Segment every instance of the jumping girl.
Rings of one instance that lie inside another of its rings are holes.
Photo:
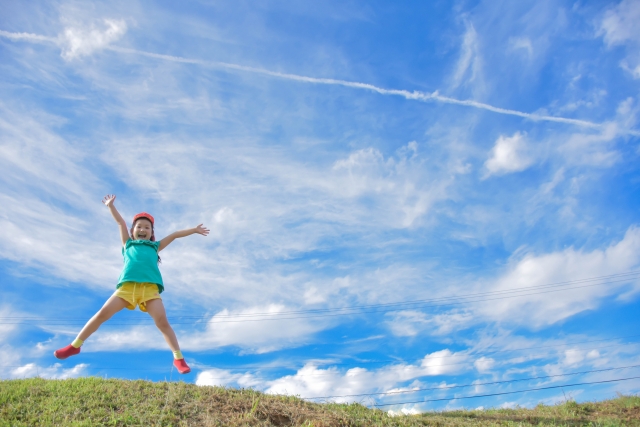
[[[208,235],[209,230],[201,224],[194,228],[175,232],[157,242],[154,233],[154,219],[150,214],[143,212],[134,216],[131,230],[127,229],[126,223],[114,205],[116,195],[106,195],[103,201],[118,224],[123,247],[124,267],[119,279],[115,292],[102,307],[86,324],[71,344],[54,352],[54,356],[59,359],[65,359],[79,353],[83,342],[106,321],[125,307],[133,311],[138,304],[142,312],[148,312],[163,335],[174,356],[174,365],[181,374],[189,373],[190,369],[183,357],[175,334],[168,321],[160,294],[164,289],[162,278],[158,266],[160,258],[157,254],[176,239],[195,234]]]

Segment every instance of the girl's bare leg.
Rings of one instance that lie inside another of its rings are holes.
[[[168,321],[163,303],[161,299],[154,299],[146,302],[147,311],[153,319],[156,325],[163,335],[165,340],[173,352],[181,350],[180,349],[177,338],[173,330]]]
[[[114,295],[107,300],[103,306],[85,325],[77,337],[78,338],[84,341],[96,331],[103,323],[109,319],[116,313],[126,307],[129,303],[123,299]]]

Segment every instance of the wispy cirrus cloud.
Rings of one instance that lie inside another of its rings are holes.
[[[603,37],[605,42],[609,48],[619,45],[626,46],[628,55],[620,65],[625,69],[636,79],[640,78],[640,36],[637,30],[637,23],[640,18],[640,4],[632,0],[623,0],[615,6],[607,10],[602,18],[597,34]]]
[[[465,30],[460,50],[460,55],[454,72],[452,78],[452,89],[462,86],[467,86],[473,84],[477,85],[473,87],[479,88],[481,84],[482,62],[480,51],[478,35],[473,24],[469,20],[464,20]]]
[[[396,89],[386,89],[371,84],[330,78],[319,78],[272,71],[266,69],[221,62],[186,58],[177,56],[154,53],[128,48],[109,46],[110,43],[123,35],[126,30],[125,22],[117,23],[109,21],[107,29],[101,32],[97,30],[71,30],[67,50],[63,51],[63,56],[70,58],[90,53],[98,49],[108,49],[116,52],[143,56],[151,58],[175,62],[260,74],[295,81],[317,84],[341,86],[371,91],[384,95],[400,96],[409,100],[416,100],[424,102],[438,102],[475,108],[501,114],[517,116],[535,121],[548,121],[596,129],[601,128],[601,124],[584,120],[553,116],[542,114],[524,112],[511,109],[498,107],[485,103],[473,100],[463,100],[441,95],[437,91],[429,93]],[[15,33],[4,32],[0,34],[8,38],[30,40],[36,40],[35,34],[20,39]],[[639,131],[631,130],[623,130],[623,134],[640,135]],[[84,32],[89,33],[89,38],[85,41],[78,36]]]

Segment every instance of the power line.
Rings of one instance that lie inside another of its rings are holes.
[[[616,382],[625,381],[636,379],[640,379],[640,375],[636,377],[622,378],[618,379],[587,382],[562,385],[550,386],[513,391],[469,396],[461,396],[449,398],[429,399],[419,401],[403,402],[384,404],[375,404],[376,407],[408,404],[441,401],[446,401],[462,399],[468,399],[484,397],[488,397],[502,395],[521,393],[532,391],[538,391],[543,390],[577,386]]]
[[[618,279],[605,282],[548,291],[553,292],[622,282],[638,277],[628,277],[640,274],[640,270],[623,273],[561,282],[495,291],[491,291],[454,296],[406,301],[402,302],[333,308],[300,310],[277,312],[242,313],[225,315],[219,314],[215,316],[219,319],[230,318],[240,318],[264,316],[276,316],[298,314],[313,314],[307,317],[323,317],[319,314],[342,312],[335,315],[345,315],[363,312],[362,309],[368,310],[379,308],[397,307],[403,310],[405,305],[420,305],[451,300],[461,300],[486,296],[493,296],[521,292],[525,292],[568,285],[611,279]],[[19,320],[47,320],[37,317],[7,316],[0,319]],[[451,302],[443,304],[437,304],[434,306],[490,301],[496,299],[479,299],[481,300]],[[198,316],[175,316],[178,318],[207,319],[207,316],[200,315]],[[74,317],[66,318],[58,317],[60,321],[85,320],[87,319]],[[499,299],[539,294],[548,292],[540,292],[528,294],[507,296]],[[276,320],[296,319],[301,317],[283,318]],[[255,320],[269,320],[267,319],[251,319]]]
[[[167,370],[163,368],[149,369],[132,368],[112,367],[107,367],[91,366],[89,363],[88,366],[96,370],[114,370],[135,371],[162,372]],[[295,378],[306,377],[310,377],[315,378],[335,375],[335,373],[318,372],[311,374],[302,374],[296,373]],[[464,361],[466,362],[442,364],[427,366],[422,366],[422,368],[436,368],[463,365],[470,365],[474,362]],[[198,364],[193,367],[204,371],[204,370],[213,368],[216,369],[222,369],[219,367],[214,367]],[[257,368],[254,365],[250,365],[245,367],[225,368],[228,370],[236,370]],[[299,369],[286,366],[280,367],[269,366],[267,369]],[[0,365],[0,367],[13,368],[20,368],[25,366],[7,365]],[[611,346],[597,347],[595,349],[614,347],[619,347],[622,345],[615,345]],[[429,376],[429,374],[423,374],[421,375],[416,375],[414,378]],[[223,379],[229,377],[212,377],[209,379]],[[445,373],[434,375],[430,376],[439,376],[447,374]],[[512,363],[505,366],[518,364],[519,363]],[[624,369],[624,367],[620,368],[611,368],[614,369]],[[540,366],[531,366],[531,368],[535,368]],[[383,393],[373,393],[376,394],[385,394]]]
[[[496,350],[488,352],[475,352],[466,354],[466,356],[484,356],[508,352],[512,352],[550,348],[564,347],[574,345],[617,340],[620,339],[640,337],[640,335],[630,335],[626,336],[603,339],[582,341],[551,345],[542,346],[526,347],[510,349]],[[216,366],[216,368],[229,369],[245,369],[249,368],[260,369],[295,369],[288,366],[266,365],[236,365],[232,366]],[[366,361],[356,361],[360,365],[381,364],[386,363],[405,362],[397,359],[386,359],[388,360]],[[330,365],[331,366],[340,366],[351,365],[354,363],[334,363],[328,362],[324,363],[316,359],[318,366]],[[628,342],[623,344],[599,347],[594,348],[590,347],[587,349],[597,349],[630,345],[639,343],[637,342]],[[435,357],[428,360],[436,360],[445,359],[461,356],[454,354]],[[447,365],[438,365],[441,366],[449,366]]]
[[[231,370],[254,369],[258,370],[263,369],[300,369],[287,366],[276,366],[272,365],[264,366],[249,365],[230,367],[213,366],[199,365],[206,369],[224,369]],[[444,356],[435,357],[428,360],[432,361],[451,358],[457,358],[471,356],[483,356],[487,354],[492,354],[500,352],[507,352],[513,350],[504,350],[491,353],[474,353],[462,355],[453,354]],[[426,368],[433,368],[464,365],[470,365],[474,362],[466,361],[464,362],[432,365],[427,365]],[[596,347],[589,347],[586,349],[593,350],[626,346],[639,343],[636,342],[629,343]],[[358,362],[359,365],[380,364],[385,363],[404,362],[390,359],[385,361],[364,361]],[[317,365],[323,365],[338,366],[351,365],[348,363],[320,363]],[[320,376],[331,375],[329,374],[319,374],[315,375],[297,375],[300,376]],[[533,348],[525,348],[523,349],[514,349],[513,351],[527,350]],[[564,344],[557,346],[565,346]]]
[[[640,365],[628,365],[630,366],[608,368],[544,376],[531,377],[509,380],[480,383],[424,388],[404,391],[341,395],[306,397],[301,397],[301,399],[309,400],[324,399],[330,399],[346,397],[379,396],[384,396],[415,393],[423,391],[440,390],[447,390],[457,388],[462,388],[489,385],[504,384],[535,380],[587,374],[604,372],[616,370],[630,369],[640,367]],[[465,396],[449,398],[432,399],[419,401],[406,402],[383,404],[377,404],[374,406],[386,406],[427,402],[484,397],[549,389],[582,385],[622,381],[640,378],[640,377],[632,377],[630,378],[580,383],[536,388],[514,391],[471,396]],[[96,370],[106,370],[104,369],[117,370],[156,371],[149,369],[127,368],[103,368],[95,367]],[[16,368],[25,366],[0,365],[3,367]]]
[[[616,340],[621,339],[637,337],[640,335],[631,335],[604,339],[573,342],[544,346],[526,347],[511,349],[498,350],[482,353],[470,353],[462,355],[455,354],[446,355],[430,358],[429,361],[461,357],[466,356],[478,356],[483,357],[489,355],[500,353],[522,351],[546,348],[551,348],[564,347],[573,345]],[[243,365],[228,366],[222,365],[213,366],[203,365],[198,365],[202,370],[209,369],[242,370],[259,370],[282,369],[297,370],[301,367],[293,367],[285,365],[264,365],[247,364]],[[164,370],[163,368],[153,369],[146,369],[115,367],[102,367],[90,366],[94,369],[99,370],[119,370],[160,371]],[[388,360],[366,361],[355,361],[359,365],[365,365],[391,363],[397,362],[402,363],[408,363],[404,361],[395,359],[386,359]],[[599,347],[578,348],[578,350],[610,348],[621,347],[637,344],[639,342],[627,342],[627,343],[603,346]],[[322,363],[322,361],[314,360],[317,366],[322,366],[326,365],[335,366],[346,366],[354,364],[352,363],[332,363],[330,362]],[[452,366],[470,364],[473,362],[465,362],[446,364],[441,364],[427,367]],[[0,367],[11,368],[16,368],[23,367],[23,365],[0,365]],[[310,363],[305,362],[304,367]]]
[[[277,314],[297,314],[309,312],[320,312],[353,309],[384,307],[408,304],[418,304],[450,299],[456,299],[493,294],[498,294],[508,292],[515,292],[529,289],[550,287],[568,284],[575,284],[585,282],[625,277],[622,281],[630,279],[624,276],[632,276],[640,274],[640,270],[604,276],[598,276],[590,278],[578,279],[571,281],[557,282],[549,284],[517,288],[498,291],[490,291],[459,296],[455,296],[405,301],[401,302],[378,304],[353,306],[338,308],[316,309],[282,312]],[[240,314],[230,315],[219,315],[223,317],[254,316],[259,315],[271,315],[274,313],[266,312],[261,313]]]
[[[328,399],[346,397],[352,397],[385,395],[408,394],[424,391],[437,390],[472,387],[484,385],[491,385],[502,384],[526,381],[552,378],[585,374],[602,372],[635,368],[640,366],[640,364],[621,367],[584,371],[562,374],[524,378],[509,380],[479,383],[466,384],[462,385],[442,386],[401,391],[389,392],[342,395],[313,397],[305,397],[302,399]]]
[[[425,366],[411,365],[409,366],[415,366],[423,368],[423,369],[447,367],[465,365],[473,365],[473,361],[463,361],[465,362],[452,363],[448,363],[429,365]],[[300,374],[296,373],[294,377],[310,377],[314,378],[330,376],[334,375],[334,373],[321,372],[317,372],[312,374]],[[612,345],[610,346],[596,347],[590,349],[598,349],[614,347],[619,347],[622,345]],[[430,375],[426,373],[420,375],[416,375],[415,378],[425,377]],[[448,373],[444,373],[431,375],[432,376],[444,375]],[[520,363],[511,363],[507,365],[516,365]],[[238,368],[231,368],[230,370],[238,370]],[[528,362],[537,358],[531,358],[533,359],[527,360]],[[211,378],[214,379],[221,379],[219,378]],[[211,367],[215,369],[215,367]]]
[[[569,284],[575,284],[612,278],[617,278],[618,280],[595,284],[594,286],[625,281],[635,277],[623,277],[626,276],[634,276],[640,274],[640,271],[632,271],[634,272],[623,273],[607,276],[603,276],[549,284],[494,291],[483,292],[464,295],[435,298],[405,301],[401,302],[378,304],[343,307],[339,308],[314,309],[291,311],[273,313],[269,312],[226,315],[216,315],[220,318],[229,317],[251,317],[263,315],[267,316],[276,314],[280,315],[333,312],[337,311],[352,310],[393,307],[405,305],[411,305],[450,300],[455,300],[483,296],[501,295],[507,293],[521,292],[530,290],[543,289],[550,287],[556,287]],[[176,316],[180,318],[200,318],[203,316]]]
[[[313,311],[299,311],[299,313],[310,313],[310,316],[276,317],[288,312],[254,314],[223,315],[227,318],[257,317],[257,318],[248,318],[237,320],[208,320],[201,324],[234,323],[239,323],[261,321],[275,321],[325,317],[331,317],[370,313],[379,313],[397,311],[408,309],[405,306],[383,310],[363,310],[357,311],[356,307],[351,307],[332,309],[322,309],[327,311],[334,310],[329,312],[313,314]],[[419,306],[413,308],[426,308],[491,301],[557,292],[577,289],[627,281],[628,278],[613,281],[555,289],[537,292],[530,292],[535,290],[558,285],[546,285],[502,291],[488,292],[482,294],[493,295],[525,291],[526,293],[490,298],[449,302],[438,304],[424,305],[424,301],[433,301],[453,299],[477,298],[475,293],[469,296],[451,297],[429,300],[419,300],[412,302],[396,303],[395,306],[411,304]],[[82,320],[78,318],[60,318],[56,320],[47,321],[47,326],[53,325],[58,326],[75,324],[72,320]],[[0,324],[29,324],[28,320],[39,321],[48,319],[21,317],[3,317],[2,319],[20,319],[28,321],[0,322]],[[135,322],[118,323],[110,322],[105,324],[115,326],[142,325],[139,321]],[[181,316],[179,318],[208,319],[202,316]],[[172,321],[171,324],[196,324],[199,322],[178,322]],[[582,282],[596,279],[583,279]],[[382,305],[361,307],[378,307]],[[267,315],[272,317],[258,317]],[[576,283],[574,282],[562,282],[566,283]],[[219,319],[219,315],[214,315]]]

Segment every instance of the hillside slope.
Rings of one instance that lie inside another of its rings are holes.
[[[603,402],[578,404],[572,401],[556,406],[539,406],[533,409],[494,410],[429,413],[413,416],[390,417],[384,411],[369,409],[361,405],[313,404],[294,397],[268,395],[251,390],[240,390],[217,387],[200,387],[192,384],[105,379],[92,377],[66,380],[47,380],[39,378],[0,381],[0,426],[45,426],[50,425],[73,426],[94,426],[98,425],[121,426],[155,425],[170,426],[235,426],[239,425],[262,426],[447,426],[491,426],[495,425],[516,426],[543,425],[566,426],[640,426],[640,396],[625,396]]]

